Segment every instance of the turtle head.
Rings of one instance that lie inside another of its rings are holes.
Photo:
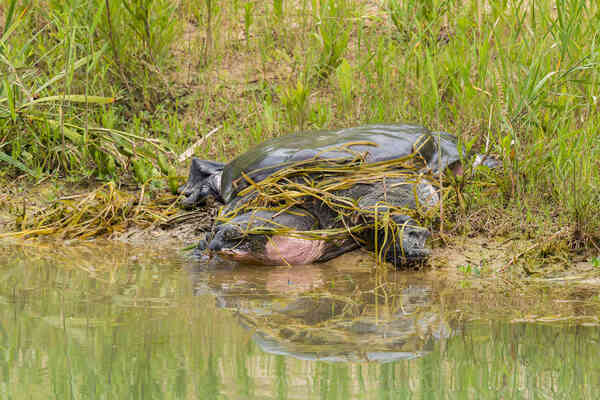
[[[210,196],[221,202],[220,185],[224,164],[212,161],[202,160],[193,157],[187,182],[178,189],[179,193],[185,195],[181,203],[184,208],[189,209],[199,206],[204,205]]]
[[[378,249],[388,262],[392,263],[398,268],[419,264],[431,255],[431,251],[427,244],[427,240],[430,236],[430,232],[426,229],[420,226],[410,217],[406,215],[391,215],[391,219],[395,222],[396,227],[393,236],[384,230],[378,231],[373,235],[370,231],[367,239],[368,247],[373,247],[374,243],[370,243],[373,239],[378,241]]]

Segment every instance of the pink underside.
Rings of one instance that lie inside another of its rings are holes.
[[[325,248],[325,242],[321,240],[311,240],[277,235],[270,238],[266,244],[264,254],[254,254],[240,250],[224,250],[220,252],[221,256],[240,262],[258,264],[276,265],[289,264],[296,265],[313,263],[323,255]]]
[[[267,243],[265,250],[265,258],[278,263],[299,264],[309,264],[320,258],[323,254],[325,247],[325,241],[319,240],[313,240],[277,235],[270,238]]]

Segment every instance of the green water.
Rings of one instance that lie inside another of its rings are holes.
[[[519,300],[504,290],[491,295],[489,290],[459,289],[428,273],[374,273],[360,261],[299,268],[248,268],[195,264],[176,257],[122,246],[61,247],[0,245],[0,398],[5,399],[480,399],[596,399],[600,391],[600,328],[589,323],[598,317],[597,295],[593,291],[561,292],[559,300],[544,288],[535,296]],[[575,315],[579,324],[547,324],[515,321],[532,319],[532,315]]]

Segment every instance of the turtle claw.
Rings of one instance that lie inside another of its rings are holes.
[[[213,252],[219,252],[224,250],[233,249],[240,241],[244,237],[239,227],[231,224],[223,224],[218,226],[215,233],[213,237],[208,244],[208,249]]]

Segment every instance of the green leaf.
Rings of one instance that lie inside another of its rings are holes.
[[[26,9],[23,11],[13,23],[12,20],[14,9],[17,0],[13,0],[9,6],[10,8],[6,17],[6,21],[5,28],[2,35],[0,37],[0,53],[2,53],[2,49],[4,44],[12,33],[17,27]]]
[[[551,77],[557,73],[557,71],[552,71],[545,76],[536,84],[531,93],[531,98],[535,97],[540,90]]]
[[[163,174],[168,176],[170,171],[170,166],[166,158],[163,153],[158,153],[157,157],[157,161],[160,169]]]
[[[17,1],[15,0],[11,0],[8,6],[8,12],[6,13],[5,24],[3,31],[3,32],[7,32],[7,31],[11,24],[14,13],[15,8]]]
[[[2,151],[0,151],[0,161],[3,161],[24,172],[28,174],[37,179],[38,178],[38,174],[37,174],[26,166],[21,162],[18,160],[13,158],[7,154]]]
[[[438,86],[437,77],[433,65],[433,60],[428,50],[426,53],[426,66],[429,77],[431,82],[432,94],[434,98],[436,107],[438,106],[439,102],[439,90]]]
[[[40,103],[63,101],[82,103],[102,104],[106,104],[113,103],[116,99],[113,97],[92,96],[80,95],[57,95],[55,96],[49,96],[40,98],[24,104],[19,107],[20,109],[24,108]]]
[[[96,60],[94,59],[104,52],[105,48],[104,47],[98,51],[97,51],[92,54],[82,58],[74,62],[72,66],[73,71],[88,63],[89,59]],[[63,70],[47,81],[42,85],[35,90],[33,94],[37,94],[46,88],[51,85],[65,77],[65,70]]]
[[[79,145],[84,143],[83,136],[79,134],[72,129],[68,127],[63,124],[63,128],[64,136],[74,143]],[[60,127],[60,122],[55,120],[44,120],[48,123],[56,127]]]

